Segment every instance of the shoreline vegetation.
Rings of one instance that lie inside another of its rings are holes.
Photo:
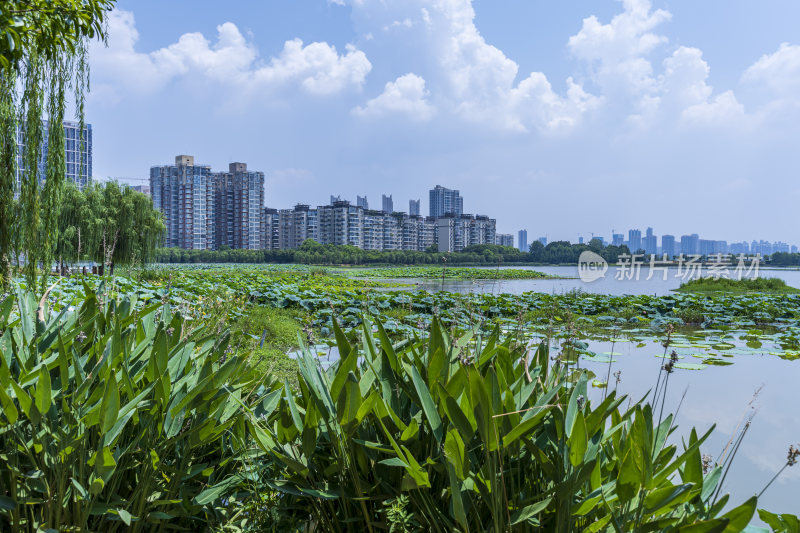
[[[679,288],[675,289],[676,292],[691,293],[717,293],[740,294],[758,293],[769,294],[796,294],[800,293],[800,289],[789,286],[784,280],[777,278],[760,278],[735,280],[723,278],[699,278],[683,283]]]
[[[362,278],[416,279],[435,280],[507,280],[522,279],[526,280],[537,279],[565,279],[564,277],[547,274],[533,270],[507,268],[503,269],[493,268],[448,267],[446,265],[439,267],[399,267],[352,269],[342,270],[344,274]]]
[[[152,262],[168,264],[204,264],[219,263],[242,264],[292,264],[358,266],[400,266],[431,265],[488,266],[577,266],[581,252],[588,251],[596,253],[612,266],[630,265],[630,252],[626,246],[602,245],[598,239],[586,244],[574,244],[564,241],[555,241],[544,246],[538,241],[531,244],[529,252],[523,252],[515,248],[496,245],[472,245],[459,252],[439,252],[434,249],[426,251],[388,251],[366,250],[346,245],[323,245],[309,239],[296,249],[278,250],[255,250],[233,249],[211,250],[189,250],[174,248],[159,248],[153,255]],[[800,254],[775,253],[761,260],[760,268],[800,267]],[[735,268],[738,263],[738,256],[731,255],[726,263]],[[649,265],[649,257],[645,260],[642,255],[638,255],[637,263],[643,266]],[[678,262],[673,260],[672,265],[664,265],[657,255],[656,260],[659,266],[678,267]],[[714,264],[716,259],[712,256],[701,264]]]

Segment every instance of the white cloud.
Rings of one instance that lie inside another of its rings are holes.
[[[800,87],[800,45],[792,45],[784,42],[775,53],[764,55],[746,70],[742,78],[744,82],[762,84],[781,95],[796,97]]]
[[[200,33],[185,33],[174,43],[149,53],[137,52],[136,47],[138,36],[133,13],[116,9],[109,17],[109,47],[96,43],[91,51],[93,74],[105,91],[142,93],[155,92],[175,78],[197,74],[210,81],[223,83],[237,91],[259,93],[297,84],[308,93],[322,95],[362,87],[371,68],[371,64],[364,53],[351,45],[346,46],[345,53],[339,54],[334,46],[324,42],[316,42],[306,45],[299,39],[286,41],[280,54],[264,64],[260,62],[258,50],[246,40],[234,23],[227,22],[217,27],[217,40],[212,43]]]
[[[425,79],[415,74],[409,73],[399,77],[395,81],[386,83],[383,93],[377,97],[370,100],[362,107],[358,107],[353,110],[354,114],[364,117],[380,117],[392,114],[404,114],[415,120],[426,121],[433,117],[434,108],[426,99],[428,92],[425,87]]]
[[[300,38],[286,42],[283,50],[278,58],[273,58],[269,65],[256,69],[252,73],[253,80],[257,86],[271,86],[294,81],[299,82],[307,92],[315,94],[328,94],[341,91],[349,87],[361,88],[371,68],[371,64],[364,53],[351,45],[347,45],[345,54],[339,55],[334,47],[324,42],[315,42],[304,46]]]
[[[542,72],[534,72],[516,84],[519,66],[500,49],[488,43],[475,25],[475,13],[471,0],[411,0],[400,2],[387,2],[375,0],[353,0],[354,16],[366,25],[364,32],[377,28],[397,26],[398,20],[408,31],[403,33],[403,41],[396,40],[396,46],[420,47],[425,50],[424,62],[419,67],[432,92],[431,98],[437,106],[469,121],[487,124],[497,128],[515,131],[539,130],[546,132],[573,127],[579,123],[582,115],[597,101],[572,80],[567,82],[569,89],[566,95],[558,95]]]
[[[657,26],[671,19],[671,14],[664,10],[651,11],[651,2],[647,0],[623,0],[624,11],[613,17],[610,23],[602,24],[595,15],[584,19],[581,30],[575,35],[569,38],[568,47],[574,56],[589,63],[592,78],[603,90],[605,94],[619,93],[636,96],[643,98],[657,90],[651,62],[645,57],[659,45],[667,41],[666,37],[652,32]]]

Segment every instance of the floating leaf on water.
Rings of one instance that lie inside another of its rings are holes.
[[[721,342],[721,343],[714,344],[712,347],[717,350],[727,350],[737,347],[733,344],[725,342]]]
[[[600,363],[616,362],[616,359],[611,358],[610,356],[604,355],[596,355],[592,356],[582,356],[585,361]]]
[[[677,363],[673,366],[676,368],[687,370],[701,370],[707,367],[705,364],[683,363]]]
[[[707,358],[703,360],[703,364],[717,366],[726,366],[734,364],[732,363],[734,362],[723,360],[724,359],[712,358]]]

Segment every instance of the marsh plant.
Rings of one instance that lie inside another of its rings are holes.
[[[587,391],[588,373],[551,357],[547,340],[530,348],[507,335],[502,341],[499,329],[481,340],[471,331],[452,338],[435,318],[426,341],[409,340],[393,343],[382,327],[365,320],[358,335],[347,336],[335,326],[340,361],[324,370],[311,352],[305,350],[300,360],[300,387],[296,393],[286,385],[273,387],[281,395],[270,410],[254,410],[248,423],[271,464],[260,481],[280,493],[277,515],[302,531],[409,531],[411,517],[424,531],[680,531],[742,531],[756,513],[757,497],[729,506],[727,496],[714,501],[723,471],[720,466],[705,467],[700,448],[711,432],[699,436],[693,429],[684,440],[669,438],[675,431],[672,415],[666,414],[660,424],[651,404],[641,402],[622,408],[627,399],[610,390],[601,402],[590,401]]]

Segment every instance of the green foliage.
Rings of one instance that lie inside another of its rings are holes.
[[[28,287],[35,288],[39,263],[49,270],[57,240],[61,185],[65,177],[63,122],[68,92],[74,92],[76,110],[83,130],[84,93],[88,88],[87,40],[104,37],[104,15],[114,6],[114,0],[8,0],[0,4],[0,88],[3,94],[0,100],[0,182],[0,285],[6,287],[8,283],[11,252],[25,256],[25,275]],[[19,154],[23,169],[18,195],[19,201],[15,203],[16,162]],[[17,117],[20,117],[21,142],[25,148],[17,155]],[[45,128],[48,134],[48,153],[46,158],[41,157]],[[46,170],[42,173],[39,166],[43,158]],[[7,216],[16,210],[21,216]]]
[[[104,531],[147,531],[167,526],[194,529],[198,523],[219,523],[225,512],[219,500],[235,493],[254,476],[243,461],[247,436],[244,427],[242,403],[260,381],[243,359],[227,353],[229,336],[193,326],[167,304],[142,302],[135,298],[111,299],[102,285],[98,294],[88,289],[79,308],[72,313],[65,308],[58,314],[38,305],[31,293],[22,291],[0,303],[0,407],[0,455],[0,529],[6,531],[61,530]]]
[[[545,248],[537,241],[528,254],[514,248],[495,245],[472,245],[459,252],[441,253],[433,246],[423,252],[397,250],[391,251],[364,250],[348,245],[323,245],[309,239],[297,249],[287,250],[199,250],[163,249],[158,251],[155,261],[167,263],[293,263],[331,265],[441,265],[445,260],[448,265],[458,264],[493,265],[510,263],[577,264],[580,253],[585,250],[593,250],[610,262],[616,262],[619,254],[628,252],[626,247],[603,246],[597,240],[588,245],[572,245],[566,242],[551,243]]]
[[[556,278],[534,270],[499,268],[492,269],[488,268],[445,267],[397,267],[395,268],[362,269],[348,271],[348,274],[359,277],[392,278],[413,278],[459,280],[490,280],[537,279]]]
[[[119,265],[143,264],[153,257],[157,245],[161,242],[165,228],[160,211],[153,208],[151,201],[146,195],[112,181],[103,183],[93,183],[81,191],[73,183],[67,183],[64,190],[59,221],[59,239],[56,251],[57,257],[60,261],[72,262],[90,259],[104,264],[112,262]]]
[[[756,511],[755,497],[724,514],[711,498],[719,480],[718,469],[703,475],[699,448],[709,434],[698,437],[694,431],[682,447],[666,442],[674,429],[671,416],[656,423],[650,404],[638,403],[621,410],[626,401],[613,392],[595,406],[588,398],[587,374],[550,361],[547,341],[540,345],[531,359],[525,346],[508,337],[501,342],[498,331],[484,339],[469,333],[452,339],[435,320],[426,339],[392,343],[378,322],[376,334],[366,320],[356,339],[336,330],[340,360],[326,371],[307,350],[300,361],[301,385],[296,393],[286,388],[277,409],[259,425],[257,441],[275,464],[271,486],[283,495],[276,502],[278,516],[294,519],[305,516],[325,530],[336,531],[346,522],[348,530],[521,531],[535,528],[550,531],[597,531],[609,525],[620,531],[674,530],[691,525],[698,531],[710,531],[708,523],[740,532]]]
[[[86,39],[103,38],[105,33],[104,23],[105,15],[114,5],[114,0],[4,0],[0,10],[0,70],[19,68],[19,64],[32,52],[37,52],[49,59],[74,56],[83,45]]]
[[[761,278],[734,280],[723,278],[697,278],[684,283],[676,290],[680,292],[697,292],[695,293],[712,292],[744,293],[753,292],[783,294],[800,293],[800,289],[789,286],[784,280],[777,278]]]
[[[282,383],[287,380],[293,387],[297,386],[298,365],[296,361],[288,357],[287,353],[298,347],[298,338],[303,332],[300,326],[300,315],[295,311],[258,306],[250,306],[247,312],[233,326],[234,333],[240,335],[236,350],[243,357],[248,357],[260,375],[269,375],[272,380]]]

